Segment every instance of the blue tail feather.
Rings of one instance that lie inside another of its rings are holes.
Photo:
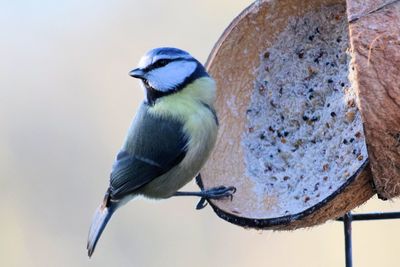
[[[89,232],[88,240],[87,245],[88,255],[90,258],[95,249],[97,243],[105,227],[116,209],[113,205],[106,207],[102,203],[97,209],[93,217],[91,226]]]

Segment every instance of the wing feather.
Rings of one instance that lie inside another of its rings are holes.
[[[123,147],[117,156],[110,175],[110,194],[112,199],[120,199],[134,192],[154,179],[165,173],[182,161],[186,154],[187,143],[188,139],[183,130],[183,124],[177,120],[157,117],[148,113],[149,106],[142,104],[130,128]]]

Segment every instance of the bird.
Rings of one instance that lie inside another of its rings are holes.
[[[88,236],[87,247],[88,257],[92,256],[99,238],[114,212],[129,201],[139,196],[151,199],[165,199],[175,196],[197,196],[201,198],[197,208],[202,208],[206,199],[217,199],[227,197],[231,198],[236,189],[232,186],[221,186],[197,192],[182,192],[178,190],[197,176],[208,158],[216,142],[219,122],[213,105],[216,98],[216,83],[208,73],[203,65],[186,51],[172,47],[160,47],[149,50],[140,60],[138,67],[129,72],[130,76],[139,79],[145,95],[136,112],[121,148],[116,157],[110,172],[109,186],[101,203],[94,214]]]

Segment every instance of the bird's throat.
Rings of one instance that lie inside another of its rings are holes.
[[[152,106],[155,104],[156,100],[164,96],[166,96],[174,93],[177,91],[173,90],[165,92],[159,91],[151,87],[150,85],[146,84],[145,83],[146,93],[147,104]]]

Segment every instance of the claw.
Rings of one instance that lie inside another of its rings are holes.
[[[229,197],[232,202],[233,196],[233,195],[236,191],[236,188],[232,186],[228,187],[222,186],[219,187],[213,188],[204,191],[203,190],[204,196],[203,198],[208,199],[220,199],[225,197]]]
[[[228,188],[228,189],[232,191],[232,192],[229,197],[230,197],[230,201],[234,200],[233,199],[233,194],[236,193],[237,190],[236,187],[232,186]]]
[[[202,197],[196,206],[196,209],[199,210],[204,208],[209,204],[206,202],[206,198]]]

